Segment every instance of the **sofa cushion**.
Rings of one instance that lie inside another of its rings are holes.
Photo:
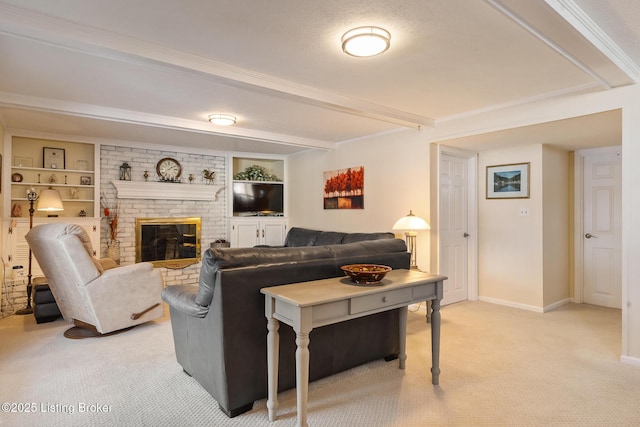
[[[339,244],[343,243],[343,239],[347,234],[347,233],[327,231],[322,231],[317,237],[313,244],[314,246]]]
[[[282,263],[330,258],[347,257],[362,254],[374,254],[400,252],[406,252],[406,243],[400,239],[384,239],[382,240],[371,240],[342,244],[307,247],[289,247],[271,248],[265,247],[243,248],[216,248],[208,249],[203,257],[203,264],[212,264],[217,269],[235,268],[240,267]]]
[[[400,239],[384,239],[382,240],[370,240],[350,243],[337,245],[330,245],[326,246],[332,253],[334,258],[347,258],[362,254],[371,255],[394,253],[398,252],[403,253],[407,251],[406,243]]]
[[[333,258],[334,254],[324,246],[316,246],[306,247],[279,247],[275,248],[271,247],[237,248],[214,248],[206,250],[204,258],[211,257],[212,260],[219,269],[228,268],[233,268],[266,264],[272,264],[297,261],[301,260]]]
[[[394,234],[390,232],[358,233],[351,233],[328,231],[323,231],[307,229],[298,227],[291,227],[288,232],[284,244],[285,247],[315,246],[339,244],[344,243],[349,243],[366,240],[391,239],[395,238]]]
[[[350,233],[346,234],[342,240],[342,243],[350,243],[368,240],[393,239],[396,238],[394,234],[390,232],[378,232],[376,233]]]
[[[313,246],[317,237],[321,232],[317,230],[313,230],[297,227],[291,227],[288,232],[285,239],[284,246],[288,247],[309,246]]]

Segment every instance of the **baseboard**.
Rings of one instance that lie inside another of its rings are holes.
[[[640,358],[632,357],[624,355],[619,358],[622,363],[638,367],[640,367]]]
[[[511,301],[482,296],[478,298],[481,302],[482,301],[514,308],[522,309],[539,313],[544,313],[555,309],[563,305],[570,303],[572,299],[567,298],[544,307],[540,307],[517,303]]]
[[[479,296],[478,300],[491,303],[510,307],[515,308],[542,313],[544,312],[543,309],[544,308],[524,304],[516,303],[512,301],[504,300],[495,298]]]
[[[572,302],[572,298],[566,298],[566,299],[559,301],[544,307],[542,312],[546,312],[551,311],[557,308],[570,303]]]

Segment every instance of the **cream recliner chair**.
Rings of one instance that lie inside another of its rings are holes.
[[[120,266],[109,258],[98,260],[92,256],[93,250],[89,237],[83,228],[74,224],[50,223],[36,226],[26,234],[26,239],[38,263],[47,279],[58,306],[65,320],[75,323],[75,327],[65,332],[67,338],[81,338],[112,333],[161,317],[164,313],[161,297],[163,286],[162,276],[149,262]]]

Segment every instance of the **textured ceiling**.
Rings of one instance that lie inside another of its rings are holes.
[[[622,0],[552,0],[533,2],[526,0],[405,0],[401,2],[348,0],[311,2],[284,0],[270,2],[183,0],[109,0],[0,0],[0,118],[7,129],[223,150],[286,154],[309,149],[332,149],[337,143],[402,128],[437,127],[438,121],[560,94],[633,84],[638,77],[640,13],[636,3]],[[354,58],[340,52],[340,36],[348,29],[365,24],[383,26],[392,33],[391,49],[374,58]],[[239,124],[230,128],[215,127],[206,121],[208,113],[225,112],[237,115]],[[600,49],[592,38],[604,37],[620,50]],[[558,133],[557,125],[528,129],[530,135],[550,131]],[[616,123],[603,121],[601,133],[615,132]],[[592,25],[585,28],[579,22],[586,16]]]

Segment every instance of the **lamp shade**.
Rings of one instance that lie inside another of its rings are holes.
[[[42,190],[39,196],[38,201],[38,205],[37,210],[51,212],[64,210],[62,200],[60,194],[57,190],[49,188]]]
[[[410,230],[408,231],[430,229],[430,227],[426,221],[421,218],[414,215],[410,209],[410,213],[408,215],[401,218],[394,224],[393,229],[396,230]]]

